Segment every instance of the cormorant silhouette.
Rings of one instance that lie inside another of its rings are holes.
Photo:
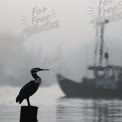
[[[29,107],[30,105],[29,97],[33,95],[38,89],[41,83],[41,79],[37,74],[38,71],[50,70],[48,69],[34,68],[32,70],[31,68],[31,73],[32,77],[36,80],[33,80],[23,86],[20,91],[16,99],[16,102],[19,102],[19,104],[22,103],[23,100],[26,99]]]

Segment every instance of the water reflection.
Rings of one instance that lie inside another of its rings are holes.
[[[74,99],[70,99],[62,98],[63,99],[58,99],[57,103],[56,118],[56,122],[121,122],[122,120],[122,101],[118,100],[99,100],[101,99],[93,100]]]
[[[95,100],[93,106],[94,106],[93,110],[94,108],[94,122],[118,122],[122,121],[122,101],[112,100],[106,101],[100,100],[102,101]]]

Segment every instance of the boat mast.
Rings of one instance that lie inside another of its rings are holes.
[[[94,62],[94,66],[96,66],[97,64],[97,56],[99,45],[100,47],[99,52],[99,60],[98,65],[100,66],[102,66],[103,62],[104,47],[104,34],[105,24],[106,24],[110,21],[106,20],[103,20],[103,22],[99,21],[101,22],[97,21],[96,22],[96,36],[95,34],[96,38],[96,45],[95,49]],[[97,16],[98,18],[102,16],[101,15],[99,11],[100,7],[99,9],[99,4],[98,6],[98,11]],[[100,42],[100,45],[99,44]]]
[[[95,39],[96,41],[94,53],[94,66],[98,65],[97,64],[97,57],[98,45],[98,24],[96,24],[96,28]]]
[[[101,22],[100,27],[100,44],[99,57],[100,55],[99,62],[99,66],[102,66],[103,62],[103,58],[104,50],[104,34],[105,24],[106,24],[110,21],[106,20],[103,22]]]
[[[97,66],[97,61],[98,49],[99,45],[98,47],[99,43],[98,45],[99,41],[99,23],[96,19],[95,28],[96,26],[95,30],[96,28],[95,39],[96,41],[94,55],[94,66]],[[97,18],[100,17],[99,6],[98,4],[98,9]]]

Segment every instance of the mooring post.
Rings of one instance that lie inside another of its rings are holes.
[[[20,122],[37,122],[38,121],[37,118],[38,107],[34,106],[21,106],[20,118]]]

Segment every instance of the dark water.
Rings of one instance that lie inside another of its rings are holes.
[[[98,100],[78,99],[70,99],[58,98],[54,104],[40,104],[39,107],[38,118],[39,122],[122,122],[122,101],[120,100],[104,100],[96,99]],[[0,122],[19,122],[19,115],[20,107],[18,106],[12,106],[0,105]]]

